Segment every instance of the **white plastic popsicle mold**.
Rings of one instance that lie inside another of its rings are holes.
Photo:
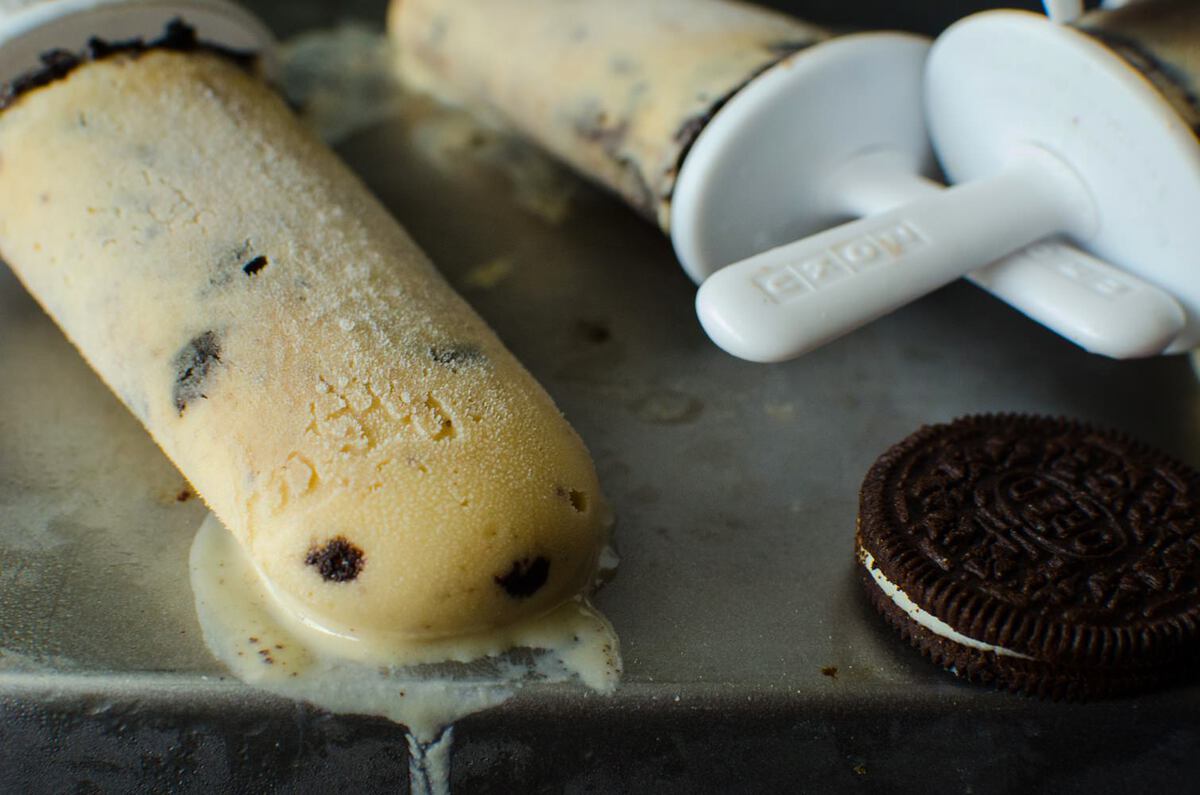
[[[964,274],[960,249],[972,247],[972,281],[1089,351],[1117,358],[1156,355],[1174,340],[1184,323],[1184,313],[1168,293],[1055,238],[1013,255],[1022,244],[1007,238],[978,246],[966,238],[937,248],[947,256],[921,273],[889,267],[867,277],[867,272],[901,254],[911,258],[926,241],[915,224],[889,225],[888,210],[912,202],[930,202],[934,216],[957,208],[961,195],[939,198],[944,188],[926,177],[935,169],[922,107],[928,40],[895,32],[846,35],[817,45],[757,77],[716,114],[685,158],[675,190],[670,229],[676,252],[689,276],[703,284],[696,303],[702,324],[713,340],[732,354],[759,362],[788,359],[846,332],[848,319],[859,325]],[[1026,237],[1025,244],[1062,231],[1087,232],[1090,220],[1069,224],[1058,215],[1030,218],[1044,226],[1052,217],[1059,222]],[[853,217],[882,214],[876,221],[843,227],[837,234],[791,243]],[[1073,183],[1069,175],[1052,182],[1070,194]],[[1088,199],[1081,193],[1073,201],[1085,208]],[[1034,204],[1022,201],[1016,209],[1028,210]]]
[[[1028,12],[994,11],[972,16],[952,26],[933,46],[925,72],[925,101],[930,133],[948,178],[959,185],[935,194],[930,191],[866,218],[754,256],[716,272],[700,289],[696,307],[706,331],[723,349],[753,361],[790,359],[846,333],[1012,251],[1046,240],[1023,259],[1022,267],[1039,277],[1016,277],[1002,261],[975,275],[975,281],[999,293],[1015,290],[1023,297],[1011,302],[1060,331],[1062,313],[1073,319],[1089,315],[1097,323],[1078,340],[1089,349],[1124,358],[1178,352],[1200,345],[1200,227],[1193,218],[1200,201],[1200,147],[1195,134],[1145,78],[1106,47],[1080,31]],[[1092,255],[1065,256],[1058,237],[1065,236]]]
[[[40,54],[57,49],[79,52],[91,37],[117,41],[139,38],[149,41],[160,36],[169,21],[182,19],[195,30],[199,40],[230,49],[258,53],[266,74],[274,71],[271,57],[274,40],[269,30],[254,16],[236,4],[225,0],[15,0],[0,3],[0,82],[8,81],[41,65]]]

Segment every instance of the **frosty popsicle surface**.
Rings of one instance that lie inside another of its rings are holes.
[[[479,633],[549,610],[590,585],[607,532],[605,508],[589,455],[549,398],[351,173],[300,125],[277,95],[235,61],[206,47],[165,45],[93,54],[50,82],[18,94],[0,114],[0,254],[101,376],[140,420],[240,542],[277,595],[307,621],[335,634],[429,638]]]

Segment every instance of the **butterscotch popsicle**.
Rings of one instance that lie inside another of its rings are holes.
[[[177,25],[157,44],[115,49],[93,44],[89,58],[67,62],[46,80],[25,80],[0,112],[0,254],[105,381],[137,417],[241,543],[278,598],[311,624],[351,637],[380,633],[417,639],[475,634],[546,612],[590,585],[607,532],[605,509],[589,455],[548,396],[440,276],[403,230],[344,166],[302,127],[278,97],[234,59],[202,47]]]
[[[406,81],[444,97],[491,110],[503,121],[530,136],[582,172],[610,188],[667,230],[671,200],[678,168],[697,135],[722,104],[758,74],[793,53],[829,37],[825,30],[753,5],[723,0],[563,0],[392,0],[388,22]]]

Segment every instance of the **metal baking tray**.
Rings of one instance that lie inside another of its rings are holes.
[[[1200,464],[1200,382],[1184,357],[1117,364],[1087,355],[963,282],[787,365],[763,366],[736,361],[707,342],[693,315],[693,290],[658,230],[522,144],[474,128],[464,116],[409,97],[391,117],[344,138],[337,148],[543,384],[590,446],[617,517],[621,568],[596,599],[620,634],[627,672],[616,694],[606,698],[569,685],[528,685],[514,700],[456,724],[451,782],[458,792],[1055,791],[1151,791],[1183,787],[1200,773],[1200,686],[1186,685],[1141,697],[1078,705],[1047,703],[966,685],[925,662],[882,625],[862,595],[852,556],[858,484],[875,456],[920,425],[975,412],[1024,411],[1081,417],[1125,430],[1195,465]],[[0,792],[406,791],[409,776],[403,729],[382,719],[334,714],[260,693],[229,677],[203,646],[188,585],[187,551],[204,512],[180,475],[7,272],[0,274]],[[283,36],[332,23],[348,12],[380,24],[382,3],[251,3]],[[899,23],[934,28],[946,8],[930,6],[929,17]]]

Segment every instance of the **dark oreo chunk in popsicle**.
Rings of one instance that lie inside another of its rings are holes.
[[[505,574],[494,577],[494,581],[512,598],[526,598],[536,593],[547,582],[550,564],[548,559],[541,555],[531,560],[527,558],[513,562],[512,567]]]
[[[984,415],[923,428],[885,453],[871,468],[861,488],[857,550],[860,572],[871,602],[893,628],[931,660],[968,680],[1047,698],[1079,700],[1129,692],[1193,674],[1200,650],[1200,472],[1121,434],[1069,420],[1019,415]]]
[[[172,393],[173,403],[181,416],[191,402],[197,399],[207,398],[205,391],[207,382],[214,368],[221,364],[221,350],[218,338],[213,331],[206,331],[191,340],[177,353],[173,363],[175,378]]]
[[[41,65],[0,84],[0,110],[4,110],[24,94],[64,78],[81,65],[121,54],[137,56],[153,50],[167,50],[181,52],[207,51],[223,56],[246,68],[251,68],[257,57],[252,53],[237,51],[200,41],[194,29],[180,18],[167,23],[161,36],[148,41],[141,38],[111,41],[95,37],[90,38],[83,49],[78,52],[57,49],[44,52],[40,57]]]
[[[455,369],[460,366],[466,366],[482,362],[485,358],[484,353],[477,346],[470,344],[456,344],[445,346],[434,346],[429,349],[429,356],[436,363]]]
[[[364,552],[342,536],[337,536],[321,546],[315,546],[309,550],[305,559],[306,564],[315,567],[322,578],[330,582],[349,582],[357,578],[365,563]]]

